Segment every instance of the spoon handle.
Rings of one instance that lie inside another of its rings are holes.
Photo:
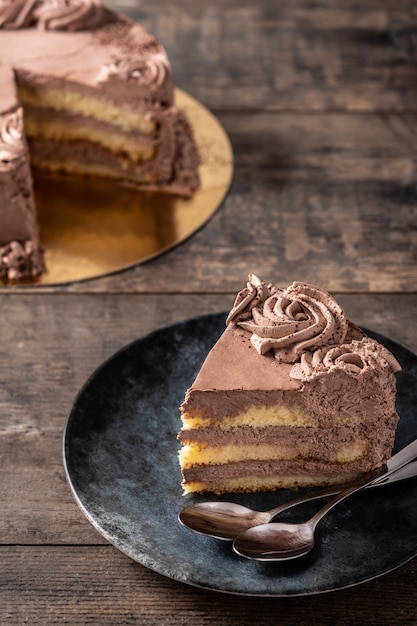
[[[403,448],[389,459],[386,464],[389,471],[403,467],[407,463],[412,460],[416,459],[417,455],[417,438],[409,444]]]
[[[371,480],[369,484],[365,485],[365,488],[374,488],[409,478],[417,475],[417,460],[414,459],[409,461],[406,465],[401,465],[398,467],[389,468],[390,472],[383,474],[378,474],[376,478]],[[298,505],[310,501],[334,495],[340,494],[342,490],[340,485],[335,485],[315,491],[310,494],[303,494],[268,511],[272,518],[278,514]],[[347,485],[343,491],[346,489],[351,485]],[[365,478],[369,479],[368,473]],[[356,480],[353,486],[357,485]]]
[[[398,463],[397,465],[388,470],[384,471],[378,470],[364,476],[360,479],[349,486],[338,494],[331,500],[324,505],[310,520],[312,527],[315,527],[322,518],[325,515],[337,504],[349,496],[365,488],[387,482],[390,476],[400,472],[403,469],[412,464],[415,459],[410,459]]]
[[[271,519],[279,513],[283,512],[300,504],[329,496],[336,495],[341,493],[341,485],[335,485],[326,488],[320,489],[309,494],[303,494],[280,505],[268,511],[271,517]]]

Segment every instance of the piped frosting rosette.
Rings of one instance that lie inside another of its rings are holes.
[[[9,169],[12,162],[17,159],[22,157],[23,151],[23,144],[22,140],[23,124],[22,109],[20,108],[15,111],[3,117],[0,128],[0,171],[4,171]]]
[[[401,367],[393,355],[380,344],[368,337],[364,337],[361,341],[355,340],[349,343],[338,346],[318,349],[312,353],[303,353],[300,362],[294,364],[290,373],[291,378],[303,381],[308,381],[336,370],[340,370],[353,378],[358,378],[373,370],[390,374],[400,371]]]
[[[64,30],[73,31],[93,28],[101,22],[103,15],[103,8],[100,0],[0,0],[0,27],[11,29],[25,28],[36,25],[43,30]]]
[[[99,79],[100,82],[105,82],[110,79],[114,78],[118,78],[125,80],[137,81],[141,84],[154,88],[162,85],[166,77],[169,67],[165,55],[161,53],[157,54],[155,53],[152,58],[146,56],[135,59],[119,59],[110,64],[103,66]]]
[[[279,362],[294,363],[300,360],[302,354],[313,351],[321,347],[341,345],[344,341],[348,328],[348,323],[343,311],[332,297],[327,292],[305,283],[295,282],[284,291],[264,282],[254,275],[250,275],[246,288],[238,294],[234,305],[227,319],[227,324],[236,325],[251,333],[251,342],[258,352],[263,355],[271,351]]]

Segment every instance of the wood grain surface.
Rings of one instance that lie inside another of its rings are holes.
[[[227,199],[205,227],[178,247],[153,261],[116,274],[74,284],[51,287],[0,287],[0,624],[145,625],[194,626],[271,625],[296,626],[417,625],[416,559],[380,578],[349,589],[311,597],[262,599],[211,592],[174,582],[130,560],[102,538],[79,510],[72,496],[63,469],[61,447],[66,417],[80,388],[98,366],[126,344],[154,330],[191,317],[229,309],[250,271],[283,286],[298,279],[330,289],[353,321],[389,337],[417,353],[416,311],[417,307],[417,8],[411,0],[347,0],[217,1],[165,0],[107,1],[138,20],[162,41],[171,59],[177,84],[212,110],[230,136],[235,158],[235,175]]]

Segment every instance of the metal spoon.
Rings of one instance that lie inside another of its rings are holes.
[[[195,532],[228,541],[232,540],[247,529],[270,522],[277,514],[305,502],[337,494],[341,492],[342,486],[334,486],[302,495],[286,503],[280,505],[268,511],[256,511],[241,505],[230,502],[204,502],[190,505],[181,510],[178,517],[182,524]],[[417,456],[417,439],[392,457],[386,464],[388,470],[396,469]],[[368,488],[405,479],[417,475],[417,460],[414,464],[408,465],[396,474],[376,478],[374,482]]]
[[[272,523],[250,528],[242,533],[234,540],[233,547],[236,553],[249,559],[261,561],[282,561],[297,558],[309,553],[315,545],[315,531],[318,524],[325,515],[344,499],[370,485],[375,481],[375,473],[361,479],[340,493],[323,507],[311,518],[305,522],[300,524],[284,523]],[[394,468],[381,475],[382,480],[402,470]]]

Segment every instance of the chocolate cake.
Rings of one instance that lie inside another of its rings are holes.
[[[37,231],[29,165],[51,171],[112,178],[147,189],[189,195],[199,186],[198,154],[187,119],[174,105],[172,72],[166,53],[158,41],[135,22],[102,6],[99,0],[4,0],[0,4],[0,190],[0,278],[7,280],[35,277],[44,270]]]
[[[181,406],[182,428],[178,436],[182,444],[179,455],[184,492],[224,492],[269,490],[345,483],[382,465],[391,455],[398,416],[395,409],[396,383],[394,373],[400,370],[399,364],[390,352],[347,319],[344,312],[329,293],[308,284],[295,282],[286,289],[280,289],[251,275],[245,289],[239,293],[227,319],[225,331],[209,353]]]
[[[39,237],[35,214],[32,181],[27,144],[23,132],[23,110],[19,105],[11,70],[0,67],[0,100],[3,112],[0,117],[0,279],[18,280],[22,277],[33,278],[45,270],[39,243]]]

